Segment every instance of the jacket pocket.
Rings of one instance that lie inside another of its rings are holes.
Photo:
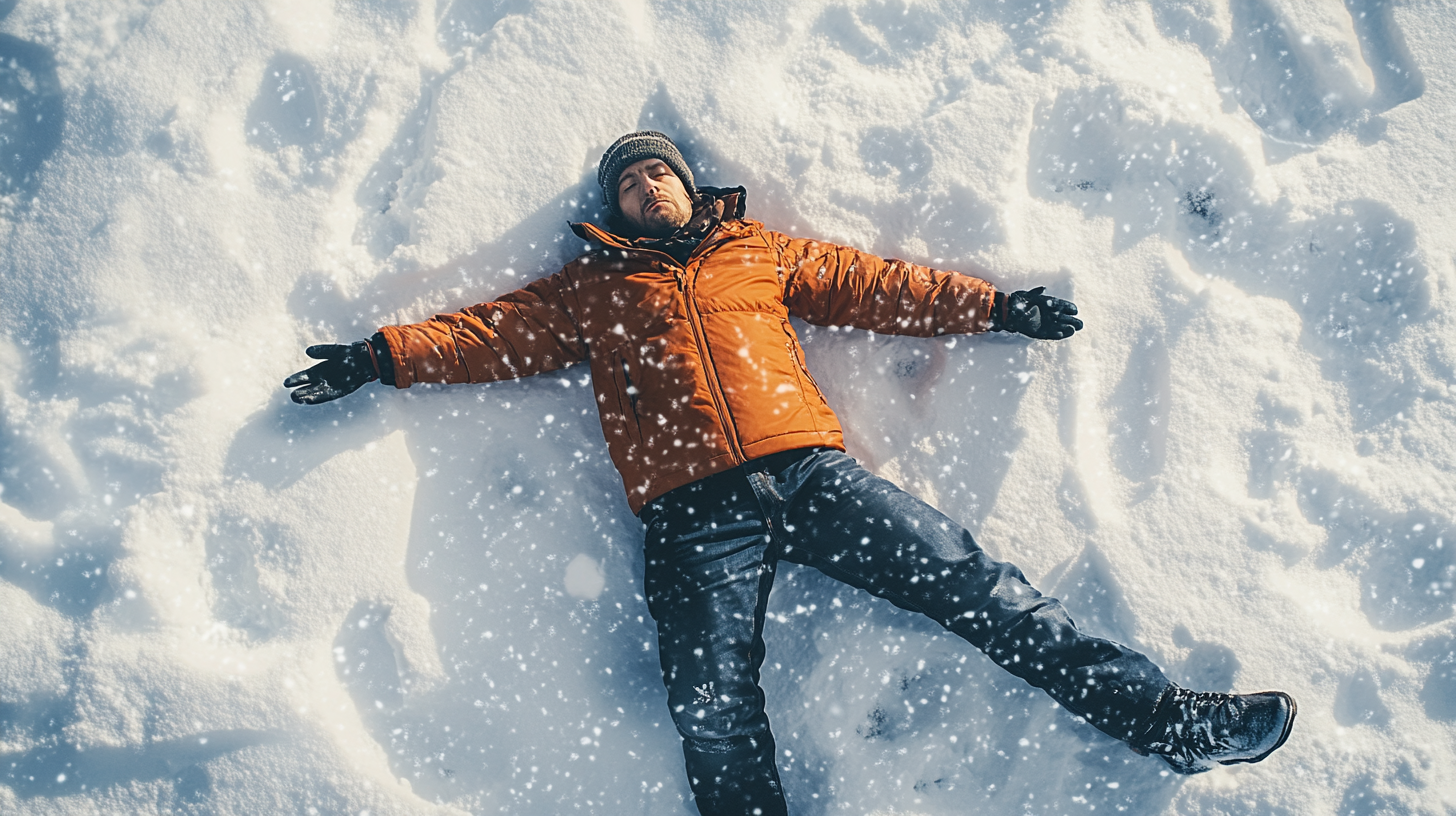
[[[637,412],[638,390],[633,383],[630,373],[630,366],[624,355],[619,352],[613,352],[612,368],[619,408],[629,441],[636,446],[642,443],[642,434],[640,422]]]
[[[800,391],[806,407],[811,403],[809,393],[812,392],[820,403],[827,405],[827,401],[802,358],[800,348],[791,326],[787,321],[782,321],[781,325],[786,337],[786,350],[800,379]]]

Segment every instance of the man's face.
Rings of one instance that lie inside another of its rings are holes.
[[[664,161],[654,158],[643,160],[630,165],[622,172],[618,182],[618,204],[623,216],[643,237],[664,238],[687,223],[692,214],[692,202],[679,177]]]

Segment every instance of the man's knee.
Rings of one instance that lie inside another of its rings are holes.
[[[745,678],[711,679],[693,678],[678,674],[668,682],[670,712],[676,727],[685,740],[715,744],[759,737],[768,731],[768,720],[764,712],[762,692]]]

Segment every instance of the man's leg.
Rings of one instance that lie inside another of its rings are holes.
[[[799,461],[779,473],[751,473],[750,480],[761,498],[767,497],[775,536],[782,540],[779,557],[815,568],[909,610],[921,612],[980,649],[1007,671],[1046,691],[1054,700],[1106,733],[1121,740],[1137,740],[1148,731],[1150,714],[1170,681],[1148,658],[1124,646],[1080,632],[1060,602],[1033,589],[1016,566],[991,559],[961,526],[927,504],[860,467],[853,459],[837,451],[824,451]]]
[[[658,626],[660,659],[672,717],[681,736],[690,783],[702,816],[758,814],[781,816],[787,811],[775,766],[775,747],[758,682],[765,652],[762,634],[766,605],[776,566],[762,509],[740,471],[717,475],[672,492],[645,507],[642,517],[647,526],[645,552],[645,589],[650,611]]]

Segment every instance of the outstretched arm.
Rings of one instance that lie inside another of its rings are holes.
[[[957,273],[937,270],[896,259],[884,259],[849,247],[769,233],[770,239],[778,246],[785,275],[785,303],[791,313],[812,324],[851,326],[881,333],[921,336],[988,331],[996,287],[981,279]]]
[[[376,378],[402,389],[418,382],[461,383],[506,380],[554,370],[586,359],[588,352],[563,298],[560,275],[542,279],[497,300],[466,308],[454,314],[442,314],[417,324],[384,327],[368,341],[312,346],[305,353],[324,362],[289,376],[284,387],[297,388],[290,397],[299,404],[318,404],[344,396]]]
[[[785,302],[791,313],[813,324],[851,326],[881,333],[920,336],[991,331],[1013,331],[1041,339],[1060,339],[1083,327],[1071,302],[1043,295],[1042,287],[1028,292],[1000,293],[986,280],[950,271],[941,271],[895,259],[884,259],[855,249],[818,241],[791,238],[777,233],[767,233],[779,251],[785,275]]]
[[[558,369],[587,359],[588,351],[565,299],[566,284],[560,273],[534,282],[495,301],[472,306],[452,314],[442,314],[417,324],[384,327],[379,330],[388,344],[396,386],[403,389],[417,382],[478,383],[518,378]]]

